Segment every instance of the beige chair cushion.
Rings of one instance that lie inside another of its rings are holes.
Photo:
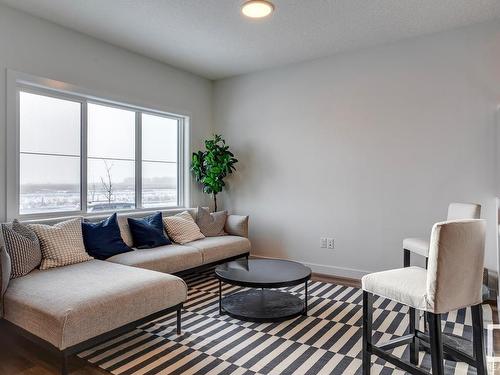
[[[429,241],[424,239],[418,238],[408,238],[403,240],[403,248],[412,252],[420,255],[426,257],[428,256],[429,248]]]
[[[185,211],[173,216],[168,216],[163,218],[163,223],[169,237],[173,241],[179,244],[183,244],[197,240],[205,237],[189,212]]]
[[[12,280],[5,295],[5,319],[21,327],[61,349],[67,348],[91,338],[185,301],[187,296],[187,286],[180,278],[170,275],[111,263],[105,261],[93,260],[91,261],[43,271],[36,270],[23,277]]]
[[[362,277],[362,289],[379,296],[384,297],[403,304],[424,311],[428,310],[428,305],[426,297],[426,282],[427,274],[425,269],[420,267],[409,267],[398,269],[373,273],[366,275]]]
[[[224,227],[226,222],[227,216],[227,211],[221,211],[212,213],[207,209],[202,207],[198,207],[198,211],[197,215],[196,222],[204,236],[209,237],[219,236],[226,235],[224,231]]]
[[[249,216],[233,215],[227,215],[226,222],[224,227],[224,231],[229,234],[235,236],[239,236],[248,238],[248,224]]]
[[[40,265],[41,270],[83,262],[94,259],[86,253],[84,245],[81,224],[81,218],[77,218],[58,223],[52,226],[43,224],[30,224],[29,228],[35,232],[39,240],[42,254],[42,261]]]
[[[250,241],[246,238],[237,236],[231,236],[214,237],[209,237],[189,243],[189,246],[194,247],[200,250],[202,254],[203,264],[206,264],[227,258],[243,254],[250,251],[251,247]]]
[[[152,270],[167,273],[174,273],[202,265],[202,255],[200,250],[186,245],[177,245],[173,244],[149,249],[140,249],[130,252],[116,255],[107,259],[110,262]]]

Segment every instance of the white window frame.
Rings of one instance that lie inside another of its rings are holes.
[[[87,104],[89,103],[123,109],[135,112],[135,202],[136,208],[131,210],[119,210],[119,213],[164,211],[190,207],[190,180],[187,161],[190,155],[189,144],[189,129],[191,116],[185,113],[181,114],[173,111],[135,104],[131,101],[113,98],[108,95],[100,95],[92,91],[62,82],[38,77],[14,71],[8,69],[7,74],[7,151],[6,196],[7,200],[6,211],[6,216],[8,220],[19,218],[23,220],[38,220],[48,218],[70,217],[75,215],[88,217],[95,216],[102,216],[115,210],[92,212],[87,212]],[[25,214],[19,213],[20,193],[20,95],[21,91],[81,103],[80,184],[80,210]],[[178,120],[177,191],[177,206],[160,206],[152,208],[142,208],[142,130],[141,125],[142,113]]]

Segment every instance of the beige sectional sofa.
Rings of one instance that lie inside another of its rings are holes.
[[[58,351],[62,356],[62,373],[67,374],[66,360],[69,355],[75,354],[102,341],[132,329],[137,325],[177,310],[177,329],[180,334],[180,314],[183,302],[187,299],[187,285],[178,275],[241,257],[248,257],[251,245],[248,239],[248,217],[229,215],[225,228],[226,236],[209,237],[183,245],[174,244],[150,249],[143,249],[117,255],[104,261],[96,260],[45,270],[36,270],[23,277],[10,280],[3,296],[3,320],[6,325],[31,339]],[[132,241],[125,218],[146,216],[147,212],[119,216],[120,230],[125,243]],[[173,215],[184,210],[165,210],[162,215]],[[3,261],[2,270],[7,266],[5,257],[0,257]],[[195,217],[197,211],[190,208],[190,213]],[[44,223],[54,223],[58,220],[45,220]],[[96,221],[103,218],[95,217]]]

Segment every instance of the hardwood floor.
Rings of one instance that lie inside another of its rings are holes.
[[[337,276],[325,275],[326,274],[313,273],[312,276],[312,280],[314,281],[318,281],[335,284],[359,288],[361,287],[361,281],[358,279],[349,278]]]
[[[60,366],[59,357],[55,354],[32,343],[26,339],[10,332],[6,328],[0,321],[0,375],[59,375],[60,371]],[[69,369],[72,375],[100,375],[108,373],[90,365],[86,362],[73,356],[69,361]],[[356,279],[352,279],[318,274],[313,274],[312,280],[326,282],[354,287],[360,287],[360,281]],[[496,347],[500,349],[500,334],[495,337]],[[494,316],[497,317],[496,306],[492,306],[494,310]],[[497,318],[495,323],[498,323]]]
[[[60,363],[59,358],[56,354],[49,351],[36,345],[24,338],[14,334],[7,329],[3,324],[0,324],[0,375],[60,375]],[[72,375],[101,375],[107,373],[97,368],[91,366],[84,361],[74,357],[69,360],[69,368]]]

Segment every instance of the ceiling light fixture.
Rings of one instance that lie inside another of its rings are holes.
[[[271,2],[264,0],[248,0],[242,5],[241,10],[244,15],[250,18],[261,18],[269,16],[274,10],[274,6]]]

